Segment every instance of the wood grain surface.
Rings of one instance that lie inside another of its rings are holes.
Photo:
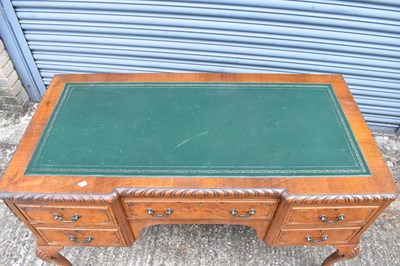
[[[289,195],[356,194],[397,194],[398,190],[363,118],[355,102],[342,77],[337,75],[297,75],[275,74],[103,74],[89,75],[77,74],[71,75],[56,76],[51,84],[21,142],[1,183],[1,189],[6,192],[59,193],[74,194],[108,194],[113,192],[115,188],[143,187],[162,188],[206,188],[210,189],[221,188],[268,188],[285,189]],[[344,177],[326,178],[322,177],[292,178],[208,178],[204,177],[184,178],[169,177],[163,178],[142,177],[138,176],[129,178],[84,176],[24,176],[25,171],[50,115],[66,82],[270,82],[293,83],[328,83],[332,85],[362,152],[372,173],[371,177]],[[88,186],[82,187],[77,184],[85,180]]]

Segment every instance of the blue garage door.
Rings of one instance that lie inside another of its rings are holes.
[[[61,73],[152,72],[233,72],[256,73],[336,73],[344,76],[367,122],[372,129],[381,129],[396,132],[400,124],[400,3],[393,1],[309,1],[209,0],[183,1],[114,1],[110,0],[38,1],[15,0],[11,2],[44,84],[48,86],[54,74]]]

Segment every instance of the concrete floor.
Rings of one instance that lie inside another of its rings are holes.
[[[131,247],[121,248],[65,248],[62,252],[74,265],[119,266],[141,266],[152,265],[159,266],[186,265],[227,265],[231,266],[258,265],[319,265],[334,249],[328,246],[320,247],[268,247],[256,238],[255,231],[249,227],[230,225],[161,225],[147,228],[142,232],[142,238]],[[337,265],[376,265],[381,266],[400,265],[400,202],[398,198],[379,218],[364,235],[361,242],[361,254],[353,260],[340,263]],[[6,208],[4,204],[0,204],[0,222],[2,230],[0,230],[0,265],[13,265],[17,266],[34,265],[50,265],[34,257],[35,244],[34,238],[28,229]],[[17,114],[0,112],[0,178],[4,173],[7,165],[27,125],[36,109],[36,105],[32,104],[24,117]],[[376,137],[376,141],[381,149],[397,183],[400,184],[400,137]]]

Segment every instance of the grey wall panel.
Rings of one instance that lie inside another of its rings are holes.
[[[114,1],[108,0],[40,1],[14,0],[14,8],[44,82],[48,84],[54,74],[63,73],[187,72],[304,73],[328,73],[343,74],[366,120],[372,129],[382,129],[394,132],[398,130],[400,123],[400,4],[394,1],[375,0],[365,1],[335,1],[328,0],[308,1],[211,0],[184,1]]]

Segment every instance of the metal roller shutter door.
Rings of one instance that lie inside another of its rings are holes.
[[[347,1],[340,4],[336,1],[260,1],[256,0],[182,1],[113,1],[109,0],[43,1],[14,0],[12,3],[38,68],[46,86],[55,73],[156,72],[244,72],[248,73],[263,72],[288,73],[336,73],[344,76],[371,129],[397,131],[400,124],[400,4],[393,1]]]

